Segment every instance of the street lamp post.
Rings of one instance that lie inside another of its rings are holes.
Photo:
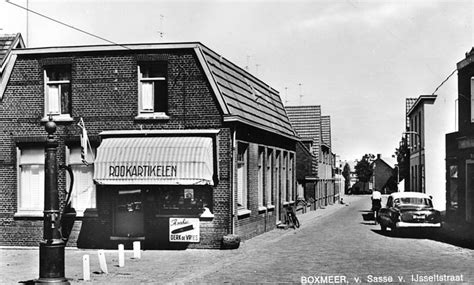
[[[65,242],[60,231],[60,225],[59,194],[57,182],[58,178],[57,162],[56,155],[58,144],[53,135],[56,130],[56,125],[50,116],[48,121],[45,125],[45,129],[48,134],[45,150],[45,186],[44,207],[43,230],[43,241],[40,242],[39,251],[40,249],[40,258],[39,279],[35,280],[35,284],[70,284],[65,277],[64,263],[65,251]]]

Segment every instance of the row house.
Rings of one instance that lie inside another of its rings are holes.
[[[409,182],[410,188],[406,188],[405,191],[412,191],[425,193],[433,197],[433,206],[437,209],[442,211],[446,210],[446,194],[445,187],[439,187],[446,184],[445,173],[445,134],[453,130],[454,126],[454,106],[450,106],[455,99],[453,95],[449,94],[441,95],[420,95],[412,105],[407,114],[409,121],[409,129],[404,133],[406,134],[409,148]]]
[[[74,175],[72,203],[78,214],[68,245],[89,248],[116,248],[117,243],[141,240],[144,248],[221,248],[223,236],[231,234],[247,239],[275,228],[283,219],[285,208],[296,202],[296,153],[298,138],[291,125],[277,91],[199,42],[188,43],[103,45],[19,49],[13,51],[6,76],[1,77],[0,116],[2,123],[0,138],[0,245],[37,245],[42,236],[43,216],[45,123],[51,118],[57,125],[58,163],[71,167]],[[64,171],[59,171],[58,186],[63,200],[72,180]],[[84,149],[81,139],[87,130],[88,147]],[[180,231],[185,224],[187,231]]]
[[[317,105],[310,105],[308,106],[286,106],[285,108],[291,123],[297,134],[300,136],[302,144],[306,150],[297,151],[297,161],[307,150],[311,155],[311,168],[310,175],[303,177],[299,177],[298,182],[304,190],[304,198],[315,202],[315,207],[321,207],[333,203],[339,199],[339,194],[342,186],[339,180],[336,184],[335,175],[335,156],[331,150],[331,139],[330,116],[321,116],[321,107]]]
[[[447,218],[456,221],[460,221],[467,222],[472,224],[474,220],[474,47],[466,55],[464,59],[457,63],[458,79],[458,93],[457,101],[458,107],[457,118],[458,131],[446,134],[446,161],[445,165],[446,181],[446,198]]]

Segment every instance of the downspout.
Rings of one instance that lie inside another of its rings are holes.
[[[235,163],[234,159],[235,155],[234,155],[237,148],[236,135],[236,133],[235,126],[233,126],[231,131],[232,133],[232,145],[230,153],[231,158],[230,160],[231,168],[230,166],[231,172],[230,176],[231,194],[230,200],[231,224],[231,231],[230,235],[235,233],[235,186],[234,182],[235,168]]]

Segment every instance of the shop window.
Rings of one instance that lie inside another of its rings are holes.
[[[87,165],[82,162],[81,153],[81,147],[73,147],[69,149],[69,155],[68,159],[74,175],[74,182],[71,197],[72,206],[74,207],[79,217],[82,216],[86,208],[96,208],[96,192],[95,185],[93,181],[94,164],[89,164]],[[89,152],[88,153],[87,161],[93,161],[93,154]],[[69,191],[70,179],[68,176],[67,184],[67,188]]]
[[[42,216],[44,207],[44,166],[45,156],[43,147],[26,147],[18,150],[18,174],[19,178],[18,193],[18,214],[21,215]]]
[[[258,206],[263,208],[264,204],[264,176],[265,170],[264,166],[265,148],[259,146],[258,151],[258,171],[257,175],[258,189]]]
[[[453,211],[457,211],[458,209],[458,169],[457,165],[450,165],[449,168],[449,184],[448,182],[449,188],[449,209]]]
[[[267,149],[266,159],[265,168],[266,166],[265,181],[265,193],[266,203],[267,207],[273,205],[273,194],[272,190],[273,186],[273,174],[272,170],[274,166],[274,164],[273,153],[271,149]]]
[[[247,182],[248,174],[248,145],[243,143],[238,143],[237,166],[237,202],[239,208],[248,209],[248,194],[247,190],[248,186]]]
[[[72,104],[71,99],[71,70],[70,65],[54,65],[46,67],[44,71],[45,93],[45,116],[50,115],[64,117],[70,117]]]
[[[139,112],[141,115],[152,114],[165,115],[168,111],[168,98],[167,75],[167,62],[158,61],[156,62],[148,62],[140,63],[138,66],[139,90],[138,89],[139,97]]]
[[[201,215],[206,211],[213,213],[212,188],[208,186],[190,186],[162,186],[158,189],[154,189],[150,192],[154,194],[153,195],[154,204],[152,208],[155,212],[155,214],[162,215],[186,215],[197,216]]]

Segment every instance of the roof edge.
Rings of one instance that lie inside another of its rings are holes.
[[[410,116],[412,112],[416,109],[416,107],[422,104],[423,103],[433,104],[435,101],[437,97],[437,95],[420,95],[411,107],[407,113],[407,116]]]
[[[134,51],[141,50],[164,49],[181,49],[186,48],[193,49],[198,46],[203,46],[203,44],[199,42],[175,42],[173,43],[143,43],[121,44],[97,45],[89,45],[67,46],[46,47],[28,48],[20,49],[22,50],[13,51],[18,54],[33,54],[56,53],[63,53],[86,52],[114,51],[125,51],[130,50]]]

